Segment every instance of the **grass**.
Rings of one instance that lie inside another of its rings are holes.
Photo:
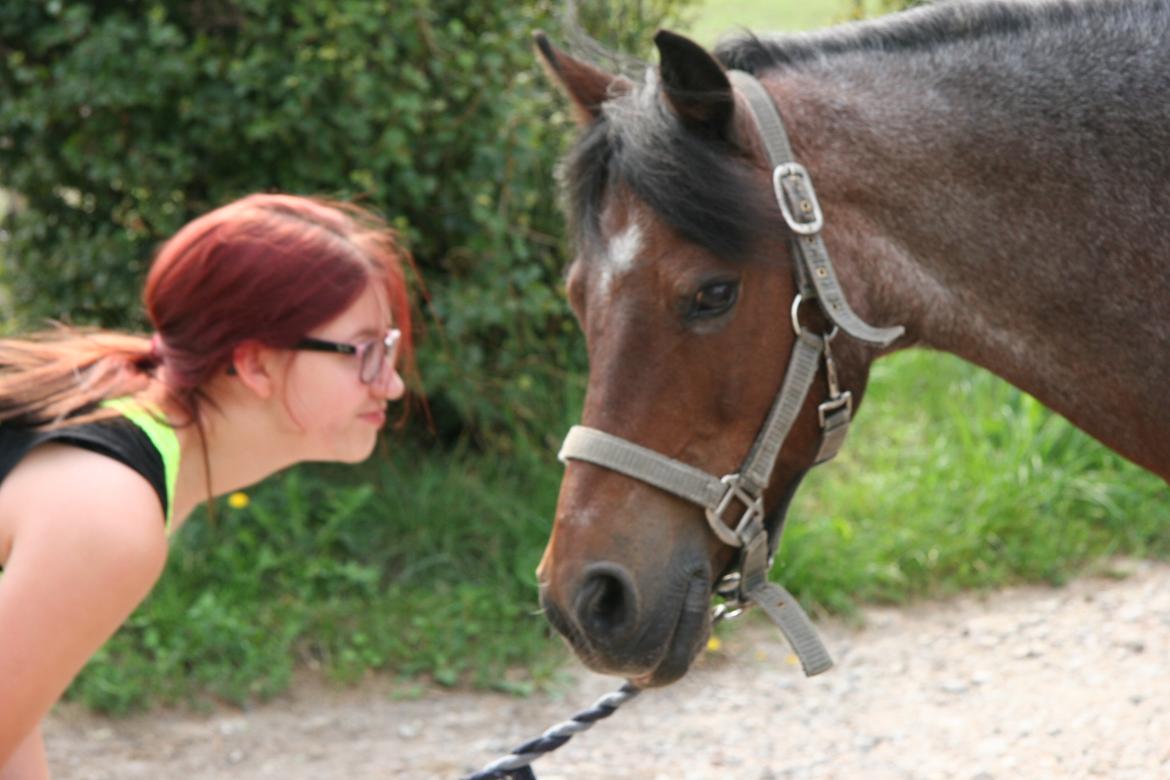
[[[987,373],[945,355],[916,351],[890,357],[875,366],[870,391],[839,462],[813,472],[795,504],[777,570],[808,605],[823,611],[848,612],[865,602],[902,602],[912,598],[1025,581],[1060,583],[1092,562],[1117,554],[1163,557],[1170,553],[1170,512],[1166,484],[1110,452],[1029,397]]]
[[[856,18],[859,14],[872,13],[881,8],[883,0],[764,0],[741,0],[735,3],[709,1],[698,4],[692,13],[693,22],[688,32],[697,42],[710,47],[723,35],[748,29],[756,33],[807,31]]]
[[[355,682],[373,670],[405,677],[424,676],[441,684],[523,691],[550,678],[562,653],[536,609],[535,572],[555,502],[559,476],[552,454],[518,449],[507,459],[464,451],[446,452],[418,443],[397,440],[391,454],[360,469],[298,468],[250,493],[246,506],[219,505],[215,518],[193,517],[174,541],[167,571],[151,596],[75,682],[70,694],[102,712],[128,712],[156,702],[246,701],[265,698],[286,688],[297,665],[319,670],[341,682]]]

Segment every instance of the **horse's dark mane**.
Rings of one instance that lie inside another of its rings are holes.
[[[1120,19],[1139,22],[1149,12],[1167,10],[1167,0],[991,0],[987,2],[967,2],[963,0],[945,0],[872,21],[850,23],[817,32],[766,36],[744,33],[720,42],[714,54],[726,68],[758,73],[770,68],[796,66],[838,54],[929,50],[951,43],[1009,36],[1035,29],[1051,30],[1072,22],[1089,25],[1097,29],[1114,24]]]
[[[600,233],[601,202],[608,188],[617,183],[626,186],[685,239],[729,260],[745,257],[753,238],[779,217],[762,205],[767,200],[753,195],[749,163],[742,151],[728,143],[697,134],[685,128],[659,98],[656,77],[650,73],[645,84],[631,92],[606,102],[603,115],[586,129],[564,162],[561,174],[574,235],[581,247],[594,245]]]

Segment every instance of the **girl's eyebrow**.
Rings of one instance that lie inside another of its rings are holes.
[[[387,328],[380,329],[370,326],[366,326],[351,334],[349,340],[351,341],[363,339],[375,339],[384,334]]]

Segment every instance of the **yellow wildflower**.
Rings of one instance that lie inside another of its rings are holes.
[[[228,496],[228,504],[231,508],[238,509],[242,509],[248,506],[250,502],[249,496],[243,492],[234,492]]]

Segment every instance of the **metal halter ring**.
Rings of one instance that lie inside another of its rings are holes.
[[[790,317],[794,332],[797,337],[801,336],[803,332],[803,328],[800,323],[799,318],[799,309],[803,301],[803,296],[798,292],[793,301],[790,311]],[[839,331],[839,327],[834,322],[833,329],[827,334],[823,336],[826,343],[835,338]]]
[[[723,620],[731,620],[743,614],[745,610],[745,606],[741,605],[732,607],[725,603],[722,603],[712,606],[711,620],[712,624],[716,623]]]

